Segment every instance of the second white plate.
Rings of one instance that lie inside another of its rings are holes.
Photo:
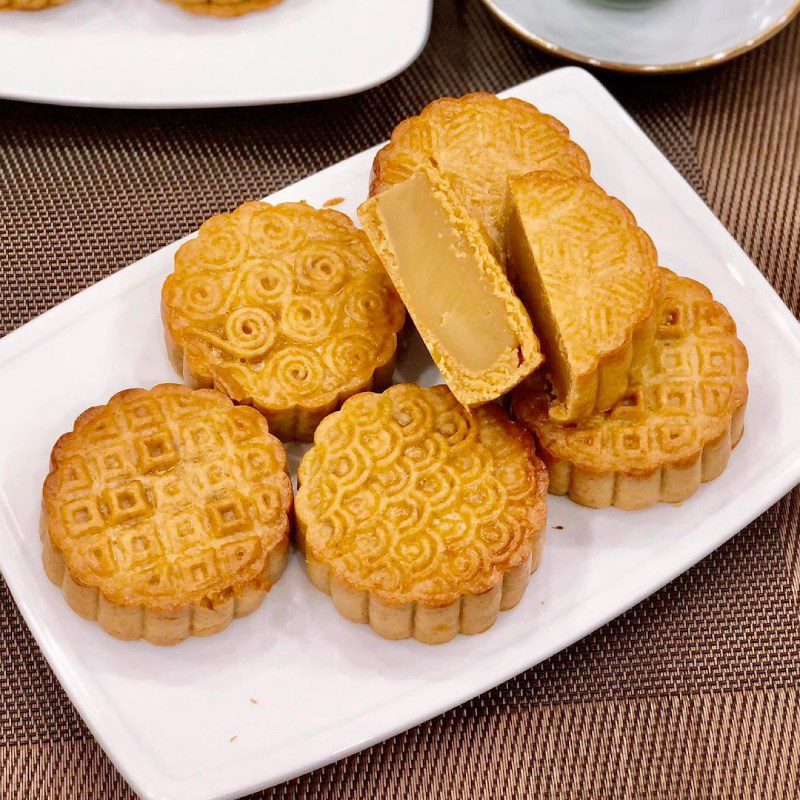
[[[412,63],[428,39],[433,0],[285,0],[274,8],[229,20],[193,15],[164,0],[71,0],[64,6],[37,12],[0,12],[0,97],[58,104],[126,108],[176,108],[249,105],[314,100],[356,93],[387,80]]]
[[[86,407],[102,403],[119,389],[176,380],[165,355],[159,310],[161,284],[171,269],[176,243],[113,275],[0,340],[0,385],[14,389],[0,393],[0,567],[31,630],[62,685],[113,762],[143,797],[161,800],[207,800],[232,797],[291,778],[396,733],[476,695],[552,655],[632,606],[723,543],[800,480],[800,429],[795,418],[800,387],[800,327],[753,264],[661,153],[597,81],[581,70],[568,67],[509,90],[561,118],[591,157],[595,179],[630,206],[643,227],[652,235],[665,265],[707,284],[732,313],[751,356],[750,396],[745,434],[724,474],[679,507],[660,505],[643,512],[591,511],[561,498],[550,498],[548,539],[543,562],[520,605],[485,633],[433,648],[413,641],[389,642],[339,616],[329,598],[310,586],[297,555],[258,613],[233,623],[224,633],[161,650],[143,642],[120,642],[74,614],[42,572],[38,531],[41,489],[52,444]],[[278,193],[272,200],[307,200],[316,206],[337,195],[347,198],[341,208],[352,215],[366,192],[373,150],[349,159]],[[424,350],[412,347],[402,360],[396,379],[434,382],[439,378]]]

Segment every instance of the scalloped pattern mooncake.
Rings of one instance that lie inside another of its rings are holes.
[[[468,412],[444,385],[428,389],[407,383],[391,387],[381,395],[367,392],[353,397],[318,427],[312,447],[300,463],[296,504],[297,536],[306,556],[308,575],[316,587],[331,595],[338,612],[354,622],[369,623],[378,634],[393,639],[412,637],[427,643],[445,642],[460,633],[479,633],[492,625],[500,612],[519,603],[531,572],[538,567],[545,536],[547,472],[535,453],[533,439],[493,403]]]
[[[237,402],[251,404],[266,416],[273,433],[283,439],[310,440],[319,421],[354,393],[387,385],[393,373],[398,334],[405,320],[405,310],[364,232],[357,229],[346,215],[331,209],[316,210],[304,203],[269,204],[251,201],[230,214],[218,215],[202,225],[196,238],[184,244],[175,255],[175,269],[163,286],[162,303],[167,345],[174,367],[193,386],[218,388]]]
[[[432,159],[452,180],[459,199],[480,226],[502,263],[505,256],[505,228],[509,210],[507,178],[539,169],[549,169],[569,175],[589,175],[591,167],[585,152],[569,138],[569,131],[560,121],[518,98],[500,99],[489,93],[474,93],[458,98],[445,97],[432,102],[417,116],[401,122],[393,131],[390,141],[375,157],[370,187],[371,196],[406,180]]]
[[[227,397],[213,390],[194,390],[175,384],[162,384],[150,390],[132,389],[115,394],[106,405],[89,409],[79,416],[72,431],[59,438],[52,451],[50,472],[44,484],[41,529],[44,567],[49,578],[63,590],[66,601],[81,617],[98,622],[109,634],[122,639],[143,639],[159,645],[175,644],[190,635],[205,636],[222,630],[234,619],[255,611],[284,570],[288,554],[292,493],[283,446],[270,434],[265,419],[251,407],[235,407]]]
[[[540,454],[549,468],[551,493],[568,496],[577,503],[598,509],[612,505],[627,509],[645,508],[657,502],[679,502],[691,496],[702,483],[717,478],[726,467],[731,451],[742,437],[747,393],[748,355],[730,315],[702,284],[662,268],[663,291],[658,306],[658,326],[655,339],[635,383],[610,411],[595,414],[576,425],[562,425],[549,418],[547,391],[540,378],[515,389],[512,405],[513,415],[534,433]]]

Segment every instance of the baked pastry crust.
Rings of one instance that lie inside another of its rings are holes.
[[[421,173],[427,178],[432,197],[443,211],[456,240],[463,242],[464,249],[471,257],[480,273],[480,281],[491,293],[503,310],[502,324],[507,326],[516,341],[516,346],[505,350],[489,369],[478,372],[471,371],[457,360],[442,343],[434,331],[425,324],[415,309],[425,298],[413,297],[399,273],[397,256],[379,205],[380,198],[374,197],[362,204],[358,211],[361,222],[387,272],[410,314],[421,337],[450,389],[461,403],[472,406],[488,402],[509,391],[535,370],[542,363],[542,355],[527,312],[515,294],[502,267],[494,256],[475,222],[460,201],[451,179],[429,162],[409,180],[416,180]]]
[[[742,436],[748,391],[747,380],[748,358],[744,345],[736,336],[736,325],[726,310],[702,284],[662,268],[663,287],[658,309],[659,324],[655,340],[635,383],[623,399],[610,411],[597,413],[576,425],[562,425],[549,418],[547,391],[539,376],[514,390],[512,414],[535,435],[538,449],[550,473],[550,493],[568,496],[579,504],[597,509],[613,505],[625,509],[647,508],[657,502],[675,503],[688,499],[703,483],[717,478],[726,467],[731,452]]]
[[[209,15],[219,17],[234,17],[257,11],[265,10],[279,4],[283,0],[166,0],[179,6],[186,11],[196,14]]]
[[[638,226],[631,211],[617,199],[609,196],[588,177],[568,177],[542,170],[509,181],[513,208],[509,222],[508,243],[512,277],[530,313],[544,350],[558,400],[549,411],[558,422],[575,422],[597,411],[610,409],[626,392],[630,374],[638,369],[653,340],[656,324],[655,314],[660,278],[656,250],[649,236]]]
[[[61,5],[67,2],[67,0],[0,0],[0,11],[6,10],[19,11],[34,11],[41,10]]]
[[[375,157],[370,185],[371,196],[407,179],[431,159],[452,178],[457,195],[484,232],[501,264],[505,257],[505,229],[509,210],[507,186],[508,177],[540,169],[550,169],[569,175],[589,175],[591,167],[586,153],[569,138],[569,131],[561,122],[519,99],[500,99],[489,93],[474,93],[459,98],[445,97],[431,103],[417,116],[401,122],[393,131],[390,141]]]
[[[109,634],[122,639],[144,639],[158,645],[172,645],[191,635],[207,636],[225,629],[232,619],[255,611],[284,570],[288,553],[292,491],[283,446],[269,432],[265,418],[251,408],[236,405],[215,390],[193,390],[178,384],[160,384],[151,390],[129,389],[114,395],[106,405],[88,409],[76,419],[73,431],[62,436],[52,449],[50,472],[45,481],[40,529],[45,572],[62,590],[67,602],[81,617],[98,622]]]
[[[304,203],[269,204],[251,201],[230,214],[217,215],[202,225],[197,237],[181,246],[175,257],[175,268],[162,289],[162,310],[167,348],[174,367],[192,387],[215,387],[239,403],[251,404],[267,417],[272,432],[283,440],[310,440],[318,422],[356,392],[387,386],[393,373],[398,334],[405,320],[405,309],[363,231],[358,230],[346,215],[331,209],[316,210]]]
[[[410,384],[395,385],[381,395],[365,393],[352,398],[318,427],[314,445],[300,463],[296,512],[298,544],[305,553],[308,575],[315,587],[329,594],[340,613],[353,622],[368,623],[377,634],[390,639],[414,638],[426,643],[444,643],[460,633],[480,633],[492,625],[500,612],[519,603],[531,574],[538,567],[544,542],[547,472],[535,453],[533,440],[493,403],[470,412],[459,404],[444,385],[428,389]]]

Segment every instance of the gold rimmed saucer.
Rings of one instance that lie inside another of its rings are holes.
[[[642,63],[598,57],[554,41],[542,34],[535,32],[525,23],[516,17],[513,9],[509,11],[508,6],[513,5],[507,0],[483,0],[484,4],[497,19],[514,33],[531,44],[551,54],[587,65],[618,72],[648,74],[664,74],[696,71],[729,61],[756,48],[783,30],[800,12],[800,0],[791,0],[787,8],[777,13],[765,29],[746,34],[740,43],[716,49],[695,58],[679,60],[665,60],[652,63]]]

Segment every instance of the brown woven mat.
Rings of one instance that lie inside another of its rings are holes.
[[[263,793],[264,798],[332,800],[600,798],[759,798],[800,798],[800,548],[797,543],[800,494],[797,489],[728,544],[646,602],[558,656],[442,717],[342,762]],[[477,0],[437,0],[431,41],[416,65],[386,85],[354,98],[283,108],[153,113],[70,110],[0,102],[0,335],[117,269],[194,229],[209,214],[266,194],[387,137],[394,123],[440,94],[503,89],[560,64],[513,38],[491,19]],[[800,25],[795,24],[758,51],[712,71],[673,78],[600,77],[723,220],[795,313],[800,305]],[[130,798],[132,794],[92,738],[56,682],[0,580],[0,798]]]

